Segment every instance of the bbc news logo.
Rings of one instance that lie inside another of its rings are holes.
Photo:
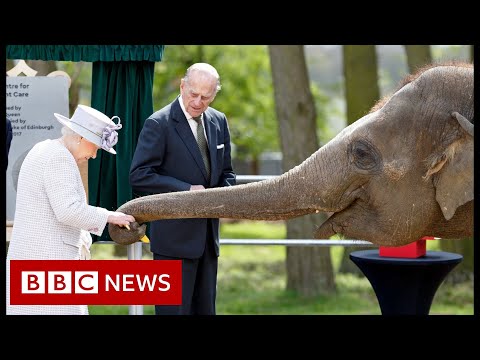
[[[181,260],[91,260],[87,261],[69,260],[10,260],[10,304],[15,305],[63,305],[67,304],[76,305],[84,304],[89,305],[180,305],[182,296]]]
[[[21,294],[67,294],[74,293],[78,294],[83,293],[98,293],[98,271],[76,271],[72,273],[71,271],[21,271]]]

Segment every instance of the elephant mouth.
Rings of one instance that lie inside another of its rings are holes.
[[[355,198],[349,205],[338,211],[328,213],[329,217],[318,227],[314,233],[314,238],[319,239],[328,239],[332,236],[339,234],[343,235],[348,236],[348,228],[350,227],[348,219],[352,217],[352,212],[355,212],[355,208],[360,207],[359,202],[359,198]]]
[[[328,239],[332,236],[339,234],[343,234],[345,228],[338,222],[335,220],[345,211],[343,210],[339,212],[332,213],[329,218],[322,223],[316,230],[314,234],[314,238],[319,239]]]

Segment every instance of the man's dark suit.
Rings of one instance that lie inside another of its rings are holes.
[[[211,178],[207,183],[207,175],[200,151],[192,131],[177,99],[170,104],[150,116],[144,123],[132,161],[130,172],[130,184],[135,192],[151,194],[190,190],[191,185],[202,185],[206,188],[229,186],[235,185],[235,174],[232,169],[230,135],[226,115],[210,107],[203,113],[203,117],[209,150],[211,169]],[[150,248],[152,253],[174,258],[197,259],[201,257],[206,247],[212,249],[217,257],[219,256],[219,219],[173,219],[150,222]]]

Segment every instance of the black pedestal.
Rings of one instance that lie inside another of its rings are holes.
[[[375,292],[383,315],[428,315],[436,291],[447,275],[456,265],[462,261],[463,256],[453,253],[437,251],[427,251],[425,256],[417,258],[404,258],[380,257],[378,249],[372,250],[356,251],[351,253],[350,258],[360,269],[370,282]]]

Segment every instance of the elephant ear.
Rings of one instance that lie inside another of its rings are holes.
[[[451,116],[457,121],[461,128],[461,136],[447,147],[440,159],[427,174],[435,173],[434,182],[436,190],[436,199],[441,209],[446,220],[450,220],[454,215],[457,208],[474,199],[473,188],[474,155],[473,146],[473,124],[464,117],[455,111]]]

